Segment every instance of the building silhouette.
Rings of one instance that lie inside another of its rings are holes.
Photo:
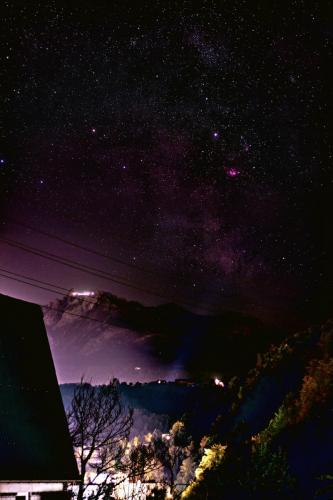
[[[78,472],[51,353],[44,324],[42,311],[39,306],[2,295],[0,295],[0,496],[7,500],[60,500],[68,497],[67,485],[78,480]]]

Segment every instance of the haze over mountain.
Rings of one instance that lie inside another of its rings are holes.
[[[242,372],[250,367],[255,359],[257,351],[268,346],[274,334],[256,319],[239,313],[227,312],[218,316],[199,316],[171,303],[155,307],[146,307],[136,302],[130,302],[108,293],[99,291],[90,297],[78,297],[70,294],[49,304],[44,309],[44,317],[60,383],[78,381],[82,375],[96,383],[102,383],[114,376],[125,381],[149,381],[159,379],[173,380],[182,377],[205,378],[218,375],[227,376]]]

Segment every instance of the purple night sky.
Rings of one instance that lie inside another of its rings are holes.
[[[328,137],[324,108],[326,88],[322,82],[332,34],[326,26],[326,13],[315,6],[304,7],[291,6],[276,19],[274,11],[243,5],[237,9],[229,1],[213,7],[168,6],[158,1],[146,8],[133,3],[83,2],[78,8],[64,2],[24,5],[14,2],[2,6],[1,52],[6,78],[2,85],[3,115],[0,152],[1,198],[1,273],[9,276],[8,271],[66,288],[105,290],[149,305],[166,302],[191,303],[192,310],[210,313],[233,308],[273,322],[305,323],[327,316],[331,278],[328,230],[331,204]],[[1,276],[1,292],[46,304],[55,294]],[[107,278],[93,275],[23,250],[22,243],[109,273]],[[23,226],[46,232],[108,256],[102,256],[73,247]]]

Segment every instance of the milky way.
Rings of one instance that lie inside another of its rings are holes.
[[[327,312],[330,271],[327,260],[331,181],[329,167],[328,126],[326,122],[327,62],[332,50],[332,29],[324,8],[289,5],[287,9],[230,2],[201,2],[201,8],[189,2],[95,2],[31,2],[24,4],[15,1],[2,3],[1,53],[4,76],[1,85],[2,100],[1,159],[3,234],[50,251],[55,242],[10,223],[11,218],[89,246],[130,263],[130,269],[103,260],[91,254],[80,255],[88,264],[113,270],[131,282],[156,290],[167,298],[184,299],[213,310],[238,309],[258,314],[317,317]],[[12,251],[1,243],[2,261],[9,269],[68,287],[83,286],[105,288],[148,303],[153,297],[73,272],[63,272],[60,266]],[[35,298],[38,291],[1,279],[5,291]],[[58,244],[57,252],[75,258],[71,248]]]

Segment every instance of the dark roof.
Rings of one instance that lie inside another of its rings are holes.
[[[66,418],[43,320],[42,310],[39,306],[2,295],[0,295],[0,480],[37,480],[41,481],[64,480],[74,480],[79,477],[67,425]]]

